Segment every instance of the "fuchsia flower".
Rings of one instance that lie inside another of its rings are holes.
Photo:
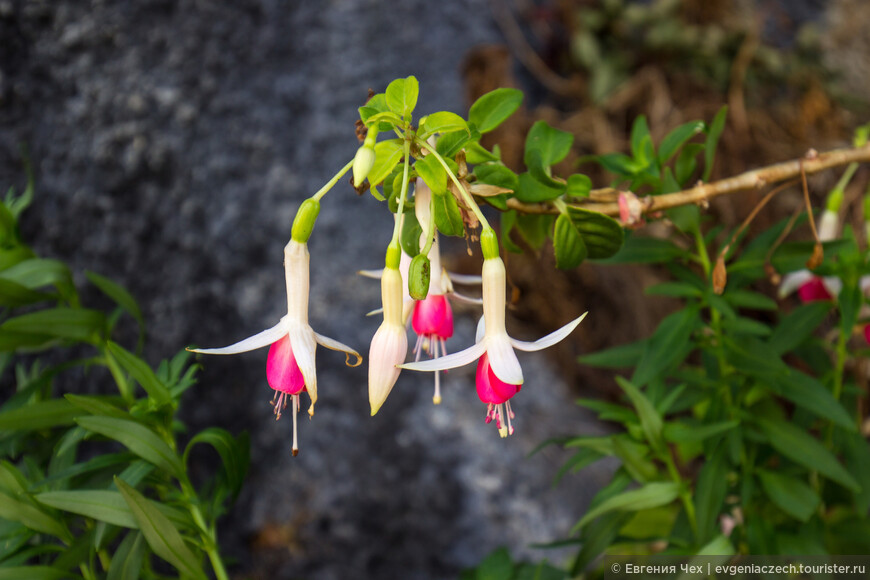
[[[376,414],[385,401],[399,377],[400,371],[399,366],[405,359],[408,347],[407,333],[402,316],[402,295],[403,289],[402,276],[398,269],[386,267],[383,271],[381,279],[382,300],[384,317],[371,342],[369,354],[369,397],[372,417]]]
[[[271,345],[267,358],[267,382],[275,392],[272,402],[276,419],[280,418],[282,410],[290,403],[293,416],[293,455],[298,454],[297,425],[297,413],[300,408],[299,394],[306,390],[311,400],[308,412],[313,416],[317,393],[317,381],[315,363],[315,352],[317,343],[329,349],[344,351],[348,356],[348,365],[352,354],[358,360],[350,366],[358,366],[363,359],[356,351],[337,341],[314,332],[308,323],[309,271],[309,255],[306,244],[291,240],[284,249],[284,260],[287,289],[288,313],[273,327],[227,347],[210,349],[190,349],[194,352],[219,355],[236,354]]]
[[[513,432],[513,426],[508,422],[514,417],[509,401],[521,388],[524,380],[521,368],[513,348],[528,351],[536,351],[552,346],[568,336],[584,318],[584,314],[556,331],[534,342],[517,341],[508,335],[505,328],[505,304],[506,273],[503,261],[496,256],[484,260],[482,276],[484,315],[478,327],[477,343],[465,350],[433,360],[403,364],[401,368],[423,371],[436,371],[459,367],[478,360],[477,379],[476,378],[478,396],[487,406],[486,423],[495,419],[500,435],[504,438]]]
[[[836,277],[818,277],[808,270],[804,269],[792,272],[784,276],[780,284],[778,292],[779,297],[784,298],[797,290],[800,299],[803,303],[821,300],[833,300],[839,293],[842,288],[842,281]],[[819,228],[819,239],[823,242],[834,240],[837,236],[837,232],[839,225],[837,212],[827,208],[821,216]]]

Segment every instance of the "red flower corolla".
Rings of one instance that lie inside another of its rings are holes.
[[[502,381],[496,376],[491,367],[488,354],[484,353],[479,359],[476,374],[476,388],[479,399],[488,406],[485,422],[490,423],[494,418],[500,432],[506,428],[508,434],[513,434],[514,430],[511,421],[515,416],[510,405],[510,399],[521,390],[523,384],[512,384]]]
[[[833,300],[833,297],[826,286],[824,280],[819,277],[813,277],[798,288],[798,295],[801,301],[805,303],[814,301]]]

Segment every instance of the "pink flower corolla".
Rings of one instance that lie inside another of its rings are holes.
[[[275,392],[272,402],[276,419],[280,418],[282,410],[290,403],[293,416],[293,436],[292,451],[294,456],[298,453],[297,414],[300,408],[299,396],[304,391],[308,392],[311,402],[308,412],[313,416],[317,395],[317,381],[315,363],[315,352],[317,343],[329,349],[346,352],[348,365],[358,366],[363,358],[353,349],[337,341],[314,332],[308,323],[309,277],[309,255],[306,244],[291,239],[284,250],[284,260],[288,307],[288,312],[275,326],[227,347],[208,349],[190,349],[197,353],[223,355],[242,353],[271,345],[267,358],[267,382]],[[351,365],[351,356],[356,357],[356,362]]]
[[[474,345],[462,351],[433,360],[403,364],[402,368],[423,371],[437,371],[455,368],[478,360],[477,387],[479,397],[487,406],[486,423],[495,418],[500,435],[506,438],[513,430],[507,421],[514,417],[509,404],[509,399],[519,392],[524,381],[522,370],[514,350],[535,351],[554,345],[569,335],[585,317],[585,313],[556,331],[534,342],[526,342],[513,339],[507,334],[505,326],[505,305],[506,274],[503,260],[496,256],[484,260],[482,275],[484,315],[478,327],[477,340]]]

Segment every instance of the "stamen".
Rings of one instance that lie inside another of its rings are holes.
[[[274,411],[273,411],[276,416],[276,421],[280,419],[281,415],[281,410],[286,407],[286,394],[282,392],[277,396],[277,401],[274,407]],[[275,400],[273,397],[273,403]]]
[[[504,419],[504,405],[499,403],[498,407],[498,411],[499,415],[497,425],[499,432],[500,436],[503,438],[507,437],[508,433],[508,429],[505,426],[503,421]]]
[[[423,335],[422,347],[431,357],[430,347],[432,343],[433,342],[429,339],[430,335]]]
[[[293,411],[293,431],[292,454],[294,457],[298,455],[298,449],[297,426],[297,413],[299,409],[299,395],[292,395]]]
[[[413,351],[415,354],[415,362],[419,362],[421,353],[422,351],[421,347],[423,339],[423,335],[418,335],[417,339],[416,344]]]
[[[492,421],[493,415],[493,404],[489,402],[487,409],[487,413],[485,419],[485,423],[488,424]]]
[[[433,398],[433,403],[438,406],[441,402],[440,385],[440,372],[435,370],[435,390]],[[438,358],[438,343],[435,341],[433,341],[434,351],[433,358]]]
[[[506,400],[505,406],[506,404],[507,414],[508,435],[512,435],[514,433],[514,429],[511,423],[511,419],[514,418],[514,414],[511,409],[510,402]]]

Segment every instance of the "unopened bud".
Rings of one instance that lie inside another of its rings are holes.
[[[425,255],[419,254],[413,258],[409,267],[408,278],[408,288],[410,297],[416,300],[422,300],[427,297],[430,283],[430,259]]]
[[[832,212],[836,214],[839,210],[843,202],[844,197],[844,193],[842,189],[833,189],[830,193],[827,199],[826,204],[826,210]]]
[[[360,187],[370,172],[375,163],[375,152],[373,147],[364,144],[357,150],[353,164],[353,178],[355,187]]]
[[[823,247],[821,243],[815,243],[812,255],[806,263],[806,267],[810,270],[817,268],[823,262],[824,258],[824,252]]]
[[[771,284],[775,286],[779,286],[782,280],[782,277],[770,263],[766,263],[764,267],[766,275]]]
[[[715,294],[720,295],[724,292],[725,286],[727,282],[727,272],[725,264],[724,256],[720,255],[717,260],[713,270],[712,276],[713,290]]]
[[[310,197],[304,201],[298,210],[292,226],[291,236],[294,241],[306,244],[311,234],[320,210],[320,202]]]
[[[487,228],[482,231],[480,242],[482,252],[485,259],[499,258],[499,249],[497,236],[492,228]]]

